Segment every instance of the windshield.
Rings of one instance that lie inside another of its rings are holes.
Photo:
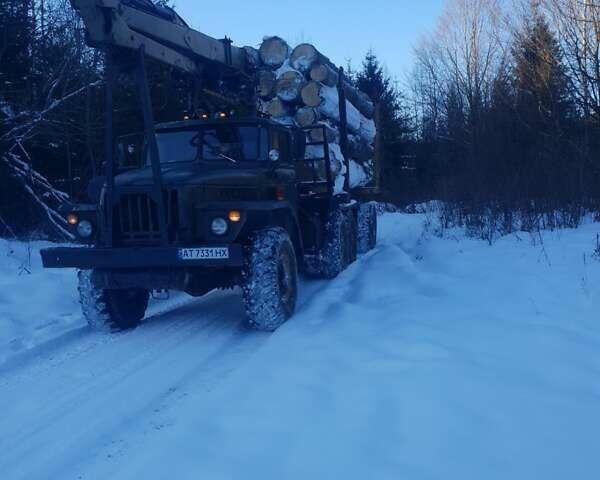
[[[202,154],[202,160],[218,160],[226,156],[238,161],[263,161],[267,159],[267,133],[265,129],[254,127],[242,127],[226,126],[222,126],[207,128],[203,130]]]
[[[266,128],[250,126],[220,125],[203,127],[199,130],[174,130],[157,133],[157,141],[161,163],[168,163],[191,162],[196,160],[211,161],[236,161],[247,162],[266,161],[268,157],[268,137]],[[146,152],[146,166],[151,164],[149,152]]]

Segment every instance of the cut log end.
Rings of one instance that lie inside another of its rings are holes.
[[[291,112],[289,107],[282,100],[278,98],[274,98],[274,99],[267,103],[266,110],[267,114],[274,118],[282,118],[291,116]]]
[[[322,56],[314,46],[307,43],[303,43],[294,48],[290,56],[290,62],[292,67],[302,72],[309,72],[312,66],[320,60]]]
[[[260,70],[257,75],[257,94],[260,98],[270,100],[275,96],[275,89],[277,81],[275,75],[272,71],[268,70]]]
[[[306,106],[315,108],[320,106],[323,102],[323,98],[321,96],[321,85],[317,82],[311,81],[306,84],[303,88],[301,92],[301,97],[303,102]]]
[[[290,47],[284,40],[279,37],[269,37],[264,40],[260,47],[259,52],[260,58],[264,65],[274,69],[281,67],[290,54]]]
[[[315,108],[309,107],[302,107],[296,112],[295,119],[298,125],[302,127],[306,127],[314,125],[318,122],[320,117],[318,112]]]
[[[277,96],[282,100],[288,102],[295,102],[300,98],[302,89],[305,83],[304,75],[297,71],[291,70],[283,73],[277,82],[276,91]]]

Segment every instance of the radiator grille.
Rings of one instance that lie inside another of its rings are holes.
[[[121,244],[158,244],[161,240],[161,236],[157,203],[146,193],[121,194],[115,207],[113,221],[115,240]],[[179,223],[178,192],[174,190],[163,193],[164,204],[167,220],[167,229],[169,241],[173,241]]]

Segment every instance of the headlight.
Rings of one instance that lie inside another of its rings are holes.
[[[83,238],[88,238],[92,235],[93,231],[93,228],[92,223],[86,220],[82,220],[78,225],[77,227],[77,231],[79,235]]]
[[[212,221],[211,228],[212,232],[216,235],[221,236],[226,234],[228,230],[228,222],[223,218],[218,217],[220,218],[216,218]]]
[[[72,213],[67,216],[67,221],[69,225],[74,226],[78,224],[79,220],[78,214]]]

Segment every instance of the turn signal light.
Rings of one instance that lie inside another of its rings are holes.
[[[236,223],[240,221],[241,219],[241,212],[236,210],[233,210],[229,212],[228,217],[231,222]]]
[[[79,222],[79,220],[78,215],[72,213],[67,216],[67,220],[68,224],[72,226],[76,226]]]

